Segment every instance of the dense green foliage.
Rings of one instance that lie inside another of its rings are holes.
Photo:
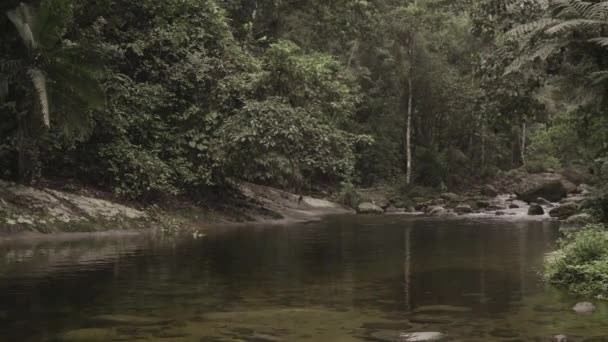
[[[608,232],[604,225],[590,225],[578,232],[569,234],[560,243],[559,250],[547,256],[545,267],[545,275],[550,281],[564,286],[574,293],[602,298],[608,298]]]
[[[517,0],[451,1],[342,0],[338,1],[204,0],[134,1],[118,0],[39,0],[23,4],[10,0],[0,4],[0,176],[30,182],[46,178],[71,178],[110,189],[130,198],[155,198],[161,195],[197,194],[235,178],[293,189],[324,189],[330,187],[403,183],[411,152],[413,184],[446,189],[461,187],[504,170],[525,167],[530,172],[603,162],[608,152],[603,101],[606,83],[603,29],[605,2]]]

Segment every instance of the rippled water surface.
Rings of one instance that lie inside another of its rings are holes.
[[[578,316],[570,309],[580,298],[571,297],[543,283],[538,275],[544,253],[550,251],[559,235],[555,224],[547,222],[510,222],[494,220],[435,220],[396,216],[368,217],[345,216],[328,218],[321,223],[213,228],[204,239],[175,239],[140,236],[101,237],[59,242],[0,243],[0,341],[397,341],[399,332],[434,331],[446,333],[454,341],[546,341],[553,335],[564,333],[580,340],[603,341],[600,336],[608,336],[608,308],[600,304],[595,315]]]

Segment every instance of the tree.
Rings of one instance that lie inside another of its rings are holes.
[[[99,76],[98,72],[89,64],[85,62],[87,56],[78,44],[64,38],[72,15],[71,0],[44,0],[37,9],[22,3],[16,8],[7,12],[7,17],[13,25],[15,32],[20,39],[21,46],[19,52],[15,53],[17,58],[3,63],[0,76],[0,94],[5,100],[9,97],[16,102],[18,129],[18,174],[21,181],[30,183],[34,180],[38,161],[38,140],[43,133],[51,127],[51,113],[58,115],[56,120],[64,129],[66,133],[74,133],[85,129],[89,108],[100,108],[103,104],[103,93],[97,80]]]

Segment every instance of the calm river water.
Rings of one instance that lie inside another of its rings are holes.
[[[443,220],[393,216],[366,217],[343,216],[328,218],[320,223],[213,228],[203,239],[176,239],[143,236],[101,237],[59,242],[0,243],[0,341],[396,341],[400,332],[433,331],[447,333],[452,341],[548,341],[551,336],[562,333],[574,337],[576,341],[608,341],[608,307],[599,304],[596,314],[584,316],[575,315],[570,308],[583,298],[575,298],[543,283],[538,273],[544,254],[552,249],[559,234],[555,222],[511,222],[488,219],[468,220],[461,219]]]

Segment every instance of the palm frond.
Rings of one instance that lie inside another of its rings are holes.
[[[40,105],[40,114],[44,124],[46,128],[50,127],[50,117],[46,77],[42,71],[38,69],[32,68],[28,72],[34,87],[36,91],[37,99]]]
[[[591,84],[594,85],[598,85],[607,81],[608,79],[608,70],[603,70],[605,71],[599,71],[589,74],[589,79]]]
[[[55,46],[62,38],[66,25],[72,19],[72,0],[44,0],[41,4],[37,11],[36,20],[36,25],[34,33],[41,45],[51,48]]]
[[[561,20],[549,18],[544,18],[533,22],[517,26],[507,32],[507,36],[516,37],[520,37],[533,32],[538,32],[543,31],[547,28],[561,23]]]
[[[549,56],[558,51],[563,47],[567,45],[568,41],[561,40],[559,41],[545,42],[538,46],[533,50],[523,53],[512,62],[505,70],[504,75],[510,74],[519,70],[525,65],[538,59],[546,61]]]
[[[15,9],[7,12],[6,14],[9,19],[13,24],[26,47],[29,49],[35,49],[37,46],[37,42],[34,36],[33,31],[33,25],[34,20],[29,6],[22,3]]]
[[[604,21],[587,19],[573,19],[569,20],[563,21],[557,24],[553,25],[545,30],[545,34],[552,35],[560,34],[566,31],[579,30],[583,31],[587,31],[598,28],[602,26],[608,24]]]
[[[597,38],[588,39],[590,40],[588,41],[596,44],[602,47],[604,47],[608,48],[608,37],[599,37]]]

